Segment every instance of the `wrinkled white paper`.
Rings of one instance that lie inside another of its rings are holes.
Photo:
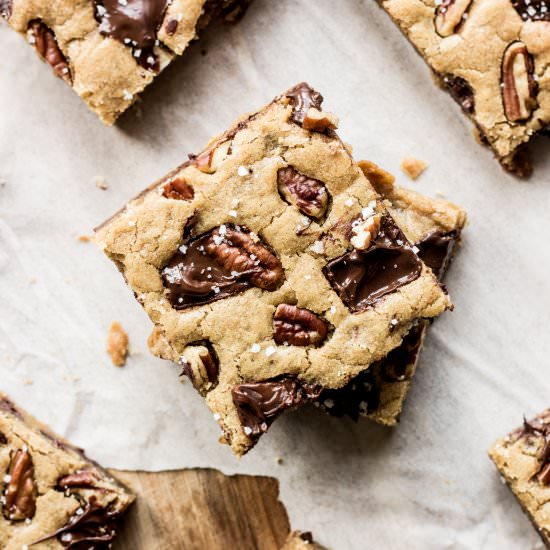
[[[321,542],[336,549],[518,549],[538,547],[537,536],[485,454],[490,442],[548,404],[550,229],[550,158],[542,152],[546,142],[538,143],[535,177],[524,183],[504,173],[489,151],[474,143],[470,126],[454,103],[432,83],[428,69],[373,0],[257,0],[243,23],[235,27],[214,29],[159,77],[145,94],[139,109],[127,113],[115,128],[105,128],[61,80],[53,78],[28,45],[4,24],[0,24],[0,155],[0,221],[0,387],[23,406],[110,467],[153,470],[201,466],[233,472],[276,475],[294,527],[313,531]],[[254,451],[238,462],[218,441],[218,428],[205,405],[189,384],[178,383],[178,368],[149,356],[145,340],[152,326],[112,264],[90,243],[77,242],[136,193],[202,147],[210,137],[224,130],[236,116],[261,106],[283,90],[305,79],[325,94],[325,108],[340,116],[340,136],[353,145],[356,158],[370,158],[398,175],[400,182],[430,195],[440,193],[467,208],[471,222],[447,282],[457,308],[434,324],[400,427],[394,429],[329,418],[313,408],[286,415],[277,422]],[[104,350],[107,328],[113,319],[120,320],[131,336],[132,356],[123,369],[112,366]],[[399,161],[409,153],[429,162],[428,171],[414,184],[398,171]],[[104,177],[110,188],[103,192],[93,183],[96,176]]]

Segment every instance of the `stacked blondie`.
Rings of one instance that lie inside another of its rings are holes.
[[[395,424],[405,399],[429,322],[453,305],[440,282],[465,222],[465,212],[452,204],[395,187],[392,177],[370,162],[355,163],[348,148],[337,135],[338,118],[322,109],[323,97],[304,82],[281,95],[264,108],[237,121],[231,129],[212,140],[205,149],[139,195],[95,231],[97,242],[118,268],[155,325],[149,344],[156,355],[179,363],[207,403],[223,431],[223,438],[237,455],[246,454],[281,412],[314,401],[333,414],[364,415],[386,424]]]

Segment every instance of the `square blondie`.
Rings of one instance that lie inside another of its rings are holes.
[[[0,469],[2,476],[0,503],[0,547],[5,550],[19,550],[34,547],[57,549],[70,548],[108,548],[117,536],[118,525],[123,515],[135,498],[131,491],[112,477],[107,471],[87,457],[83,452],[52,432],[45,426],[17,406],[5,395],[0,392]]]
[[[112,124],[136,100],[138,96],[171,61],[176,55],[180,55],[214,17],[221,16],[232,21],[244,12],[251,0],[153,0],[146,2],[138,0],[59,0],[53,2],[46,0],[0,0],[0,14],[14,30],[25,36],[41,57],[52,67],[55,74],[65,80],[98,116],[107,124]]]
[[[303,83],[281,95],[263,109],[238,121],[230,130],[210,142],[207,148],[138,196],[95,231],[98,244],[114,262],[155,325],[155,347],[162,356],[180,362],[221,425],[225,440],[239,456],[252,447],[281,411],[318,397],[323,388],[339,389],[399,345],[418,320],[433,318],[452,305],[431,269],[423,263],[386,208],[382,200],[335,132],[337,118],[321,109],[322,95]]]
[[[426,0],[379,0],[380,4],[400,28],[431,68],[442,87],[446,89],[476,126],[480,140],[490,145],[504,168],[520,176],[528,176],[532,170],[527,153],[526,146],[536,134],[545,132],[550,121],[550,77],[547,68],[550,58],[550,12],[545,0]]]

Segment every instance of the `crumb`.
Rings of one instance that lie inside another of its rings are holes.
[[[29,279],[29,284],[33,285],[34,284],[37,282],[37,278],[34,276],[30,278]]]
[[[88,235],[80,235],[75,238],[80,242],[84,242],[82,243],[89,242],[92,240],[92,237]]]
[[[96,176],[94,179],[94,180],[96,187],[102,190],[106,190],[108,189],[108,185],[107,184],[102,176]]]
[[[33,380],[29,378],[30,379],[25,379],[23,382],[24,385],[33,385],[34,383],[34,381]]]
[[[436,190],[435,196],[439,198],[445,198],[446,196],[443,192],[438,190],[437,192]]]
[[[2,188],[6,186],[7,184],[7,180],[0,176],[0,188]]]
[[[111,358],[113,365],[121,367],[125,365],[128,354],[128,336],[126,332],[118,321],[114,321],[110,326],[107,339],[107,345],[106,349]]]
[[[390,173],[381,168],[375,163],[371,161],[362,160],[358,162],[358,164],[367,179],[368,179],[378,192],[382,193],[387,192],[391,192],[396,178]]]
[[[81,380],[81,377],[79,376],[73,376],[73,381],[77,382]]]
[[[277,457],[276,460],[277,464],[281,465],[282,463],[283,465],[283,458],[281,457]]]
[[[413,180],[415,180],[425,171],[428,166],[426,162],[415,158],[411,156],[406,156],[402,161],[400,166],[404,173]]]

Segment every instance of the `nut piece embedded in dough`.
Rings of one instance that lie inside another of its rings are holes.
[[[333,113],[324,112],[312,107],[313,108],[309,108],[303,120],[302,127],[307,130],[323,133],[329,130],[334,130],[338,128],[339,119]]]
[[[188,184],[186,180],[180,177],[177,177],[167,183],[163,186],[162,195],[166,198],[174,199],[179,200],[192,200],[194,197],[194,190],[192,186]]]
[[[444,38],[450,36],[456,32],[462,22],[467,16],[467,12],[473,0],[443,0],[436,9],[435,26],[437,33]]]
[[[321,319],[311,311],[293,305],[285,304],[280,304],[277,308],[273,319],[274,339],[277,344],[286,344],[298,346],[317,345],[324,341],[328,332],[328,326],[326,322]]]
[[[4,514],[6,518],[12,521],[18,521],[32,519],[35,514],[36,508],[37,489],[34,477],[34,467],[32,459],[27,449],[18,449],[12,458],[8,473],[5,479],[7,483],[4,495]]]
[[[511,122],[516,122],[526,120],[530,117],[533,111],[537,106],[536,96],[537,94],[537,84],[534,78],[534,65],[533,60],[524,43],[517,41],[510,44],[507,48],[504,54],[502,64],[502,93],[504,109],[507,119]]]
[[[41,21],[36,20],[29,23],[28,34],[28,41],[33,44],[37,52],[53,69],[56,75],[70,82],[71,76],[67,61],[57,42],[54,32]]]
[[[287,203],[295,205],[302,213],[314,219],[318,220],[324,216],[328,207],[329,197],[325,184],[319,180],[306,176],[291,166],[288,166],[279,170],[277,175],[278,189],[281,196]]]
[[[128,346],[129,340],[126,332],[118,321],[114,321],[110,326],[107,339],[107,345],[106,349],[111,358],[113,365],[121,367],[125,365],[126,360],[128,353]]]
[[[377,214],[361,222],[353,224],[351,230],[352,236],[350,240],[351,244],[357,249],[361,250],[365,250],[369,248],[372,242],[377,236],[380,230],[381,220],[381,216]]]

